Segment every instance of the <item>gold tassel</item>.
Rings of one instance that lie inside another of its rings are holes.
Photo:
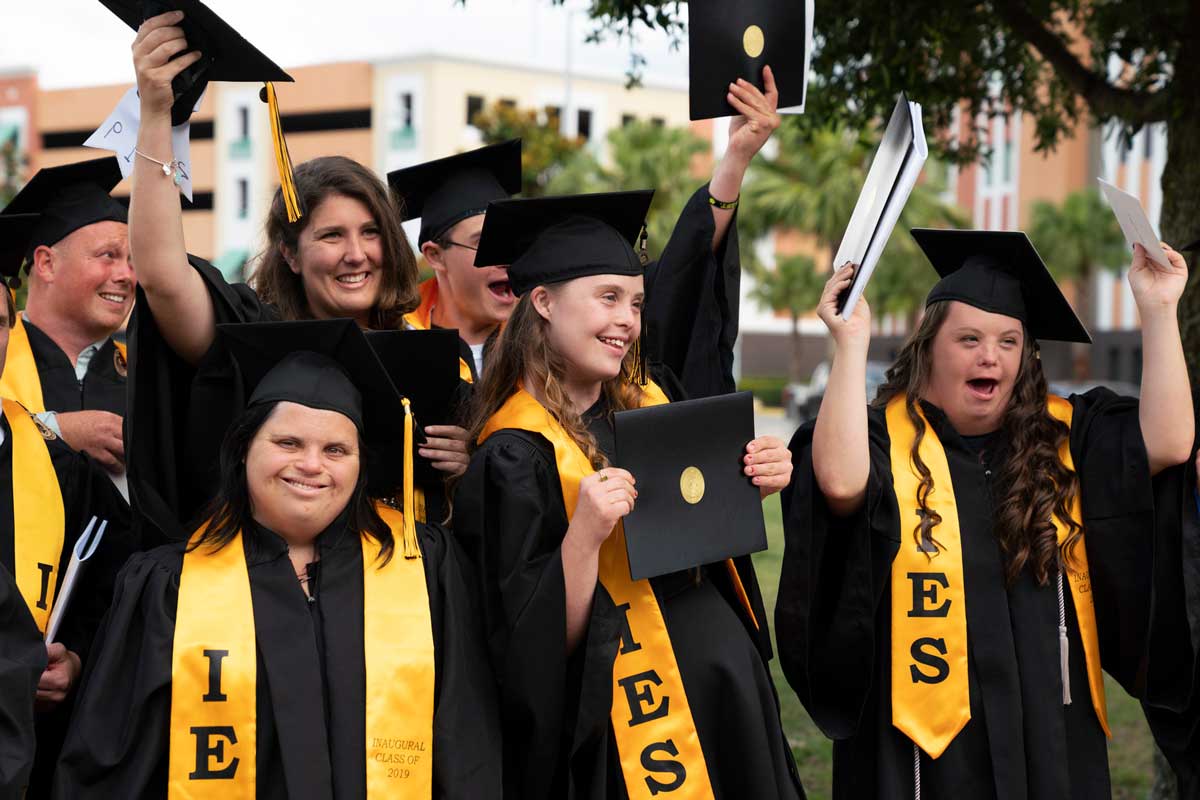
[[[407,559],[419,558],[421,556],[415,526],[416,512],[414,498],[413,474],[414,468],[413,454],[414,420],[409,399],[402,398],[405,416],[404,431],[403,495],[402,500],[403,510],[403,557]]]
[[[302,217],[289,152],[283,135],[276,92],[272,82],[265,83],[266,101],[269,108],[270,123],[275,157],[282,195],[289,221],[294,223]]]

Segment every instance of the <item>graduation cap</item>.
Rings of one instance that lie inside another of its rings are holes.
[[[284,401],[341,413],[354,422],[366,444],[372,491],[390,495],[398,484],[403,486],[405,529],[404,556],[419,556],[413,527],[410,541],[409,530],[413,523],[412,458],[414,439],[424,440],[419,430],[415,429],[408,399],[401,396],[357,324],[348,319],[226,324],[217,325],[218,336],[237,363],[247,398],[247,407]],[[402,451],[403,461],[395,456]]]
[[[416,424],[453,424],[451,412],[460,383],[459,370],[459,335],[455,329],[435,329],[431,330],[379,330],[365,331],[366,338],[394,384],[402,394],[410,399]],[[422,481],[442,480],[442,476],[426,458],[415,463],[416,477]]]
[[[493,201],[489,204],[475,261],[477,267],[508,264],[508,277],[513,294],[520,295],[537,286],[598,274],[642,275],[645,264],[633,246],[644,226],[653,195],[653,190],[632,191]]]
[[[623,521],[632,580],[648,578],[767,549],[760,491],[743,472],[744,447],[754,438],[753,399],[748,391],[615,413],[614,417],[615,461],[637,478],[638,500],[633,510]]]
[[[298,220],[302,214],[296,196],[290,160],[282,132],[273,82],[292,82],[293,78],[255,47],[199,0],[100,0],[100,2],[131,28],[136,31],[146,19],[175,10],[183,11],[185,17],[179,24],[186,36],[190,51],[197,50],[202,54],[200,60],[186,69],[173,80],[172,126],[187,122],[209,81],[262,82],[266,84],[261,97],[269,106],[276,161],[290,222]]]
[[[812,0],[781,2],[777,0],[690,0],[688,23],[689,47],[689,87],[690,119],[699,120],[739,114],[728,102],[729,84],[741,78],[763,90],[763,66],[770,65],[779,87],[779,113],[801,113],[805,104],[808,67],[812,48]]]
[[[388,173],[388,183],[402,200],[404,220],[422,218],[418,246],[437,238],[463,219],[485,213],[489,202],[510,197],[521,190],[521,139],[514,139],[506,142],[439,159]]]
[[[926,306],[937,301],[956,300],[986,311],[1019,319],[1034,339],[1086,343],[1091,343],[1091,338],[1025,233],[1017,231],[914,229],[910,232],[941,277],[926,297]]]
[[[111,197],[110,192],[123,179],[115,156],[40,169],[0,213],[0,218],[18,216],[33,216],[33,221],[9,222],[1,229],[6,240],[0,263],[0,274],[16,279],[22,263],[31,251],[42,245],[53,245],[80,228],[102,221],[127,222],[128,214],[126,207]],[[24,244],[19,248],[7,239],[25,234]]]

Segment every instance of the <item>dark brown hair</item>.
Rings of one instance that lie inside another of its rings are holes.
[[[277,406],[278,402],[260,404],[244,410],[227,431],[220,450],[220,480],[217,493],[198,519],[205,520],[203,534],[190,545],[189,549],[205,546],[215,551],[229,544],[241,530],[249,536],[254,529],[245,460],[254,437]],[[347,528],[372,536],[380,545],[379,564],[386,564],[393,554],[395,545],[391,530],[376,511],[369,496],[365,449],[360,437],[360,468],[357,482],[348,502]]]
[[[548,411],[579,446],[595,469],[609,465],[607,460],[576,410],[572,408],[562,382],[566,372],[566,361],[551,345],[546,332],[549,322],[534,308],[531,298],[532,292],[527,292],[521,298],[490,352],[487,369],[474,393],[469,424],[469,442],[475,442],[487,422],[516,391],[519,383],[528,374],[537,382]],[[623,361],[619,375],[602,383],[602,392],[612,412],[639,407],[643,396],[642,388],[633,380],[639,359],[632,346]],[[546,287],[547,291],[557,292],[565,283]]]
[[[998,504],[994,529],[1006,560],[1006,577],[1010,587],[1028,565],[1039,584],[1044,586],[1062,566],[1073,567],[1072,551],[1083,533],[1078,523],[1069,516],[1072,503],[1079,490],[1077,475],[1062,464],[1058,449],[1069,439],[1069,427],[1052,416],[1047,409],[1047,387],[1035,340],[1025,333],[1021,361],[1010,404],[1002,419],[1002,431],[1008,443],[1008,457],[998,469],[998,484],[1006,489],[1006,494]],[[908,339],[886,376],[873,405],[882,408],[899,393],[905,396],[907,413],[916,431],[911,456],[920,478],[917,501],[922,518],[914,530],[917,543],[930,542],[939,547],[932,533],[943,518],[927,505],[934,479],[917,452],[925,433],[925,424],[915,405],[931,376],[933,343],[948,314],[949,301],[931,303],[916,331]],[[1059,547],[1053,517],[1066,520],[1071,532]]]
[[[293,272],[283,257],[281,244],[295,253],[301,233],[309,223],[309,214],[330,195],[341,195],[361,201],[369,210],[379,227],[382,243],[381,288],[368,325],[373,329],[397,329],[403,326],[402,316],[419,305],[417,260],[400,224],[400,215],[393,195],[374,173],[354,160],[340,156],[327,156],[306,161],[294,169],[296,190],[305,216],[295,223],[289,222],[281,192],[276,190],[266,222],[267,245],[251,279],[252,285],[263,300],[277,306],[283,320],[312,319],[312,314],[301,277]]]

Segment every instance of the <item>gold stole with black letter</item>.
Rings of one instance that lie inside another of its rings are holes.
[[[617,607],[625,612],[625,624],[614,664],[610,719],[630,800],[646,800],[660,793],[680,792],[671,796],[694,798],[713,796],[705,761],[663,615],[649,580],[631,581],[623,527],[619,522],[599,551],[599,580]],[[578,445],[545,408],[521,387],[487,422],[479,438],[480,443],[499,429],[520,429],[543,435],[553,445],[568,521],[577,506],[580,480],[595,471]],[[726,562],[735,589],[756,627],[757,621],[732,560]],[[642,389],[647,394],[642,406],[660,405],[669,402],[662,390],[652,382]]]
[[[968,682],[967,619],[959,517],[946,454],[932,426],[925,419],[925,432],[918,450],[934,481],[926,505],[942,517],[932,534],[936,542],[917,542],[912,534],[921,519],[917,493],[920,479],[910,456],[916,433],[906,409],[905,396],[899,395],[889,401],[886,412],[892,474],[901,523],[901,543],[891,570],[891,679],[893,724],[930,756],[937,759],[971,718]],[[1081,538],[1073,552],[1074,569],[1066,569],[1083,645],[1093,706],[1103,730],[1110,738],[1095,616],[1090,592],[1086,548]],[[1047,405],[1052,416],[1070,426],[1073,406],[1063,398],[1049,395]],[[1059,457],[1066,469],[1074,470],[1068,439],[1060,448]],[[1060,545],[1070,531],[1067,523],[1055,517],[1053,521]],[[1071,518],[1078,524],[1082,519],[1078,492],[1071,505]],[[918,403],[916,412],[925,418]]]
[[[404,321],[412,328],[416,330],[428,330],[432,328],[431,316],[438,297],[438,286],[436,276],[426,280],[419,284],[418,289],[421,301],[418,307],[404,316]],[[474,383],[470,367],[461,356],[459,360],[460,370],[460,380],[469,383]]]
[[[24,407],[15,400],[6,398],[2,401],[4,417],[8,420],[12,436],[12,490],[15,579],[19,590],[30,610],[39,629],[44,633],[53,605],[65,535],[65,511],[58,479],[46,442],[46,436]]]
[[[0,396],[18,401],[31,413],[40,413],[46,411],[39,372],[26,329],[20,314],[17,314],[10,332],[2,374],[0,374]],[[127,359],[127,350],[125,345],[115,341],[113,342],[122,365]]]
[[[206,547],[190,549],[184,556],[173,645],[168,796],[174,800],[252,800],[256,795],[256,643],[250,585],[241,532],[217,552]],[[423,558],[402,556],[403,514],[379,504],[376,509],[392,531],[397,549],[386,565],[378,564],[379,543],[361,535],[363,564],[366,754],[367,798],[430,799],[432,791],[434,687],[434,648]]]

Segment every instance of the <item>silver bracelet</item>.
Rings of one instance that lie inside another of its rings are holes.
[[[135,148],[133,153],[161,167],[164,176],[172,177],[175,185],[180,186],[184,178],[183,162],[177,160],[173,160],[169,162],[164,162],[150,156]]]

